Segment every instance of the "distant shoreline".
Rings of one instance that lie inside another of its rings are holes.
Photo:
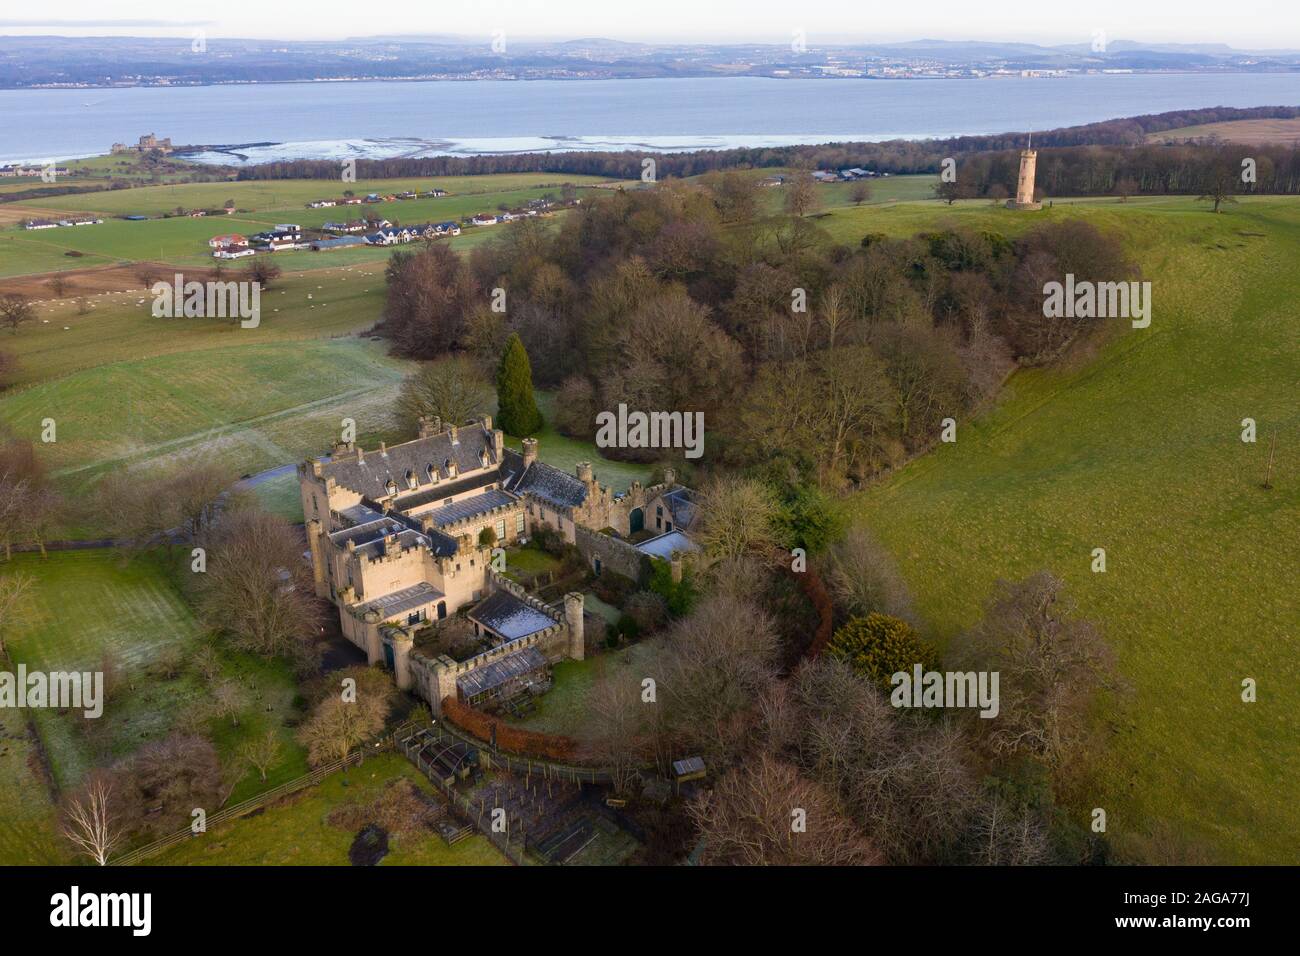
[[[966,80],[973,81],[1030,80],[1056,80],[1089,76],[1189,76],[1232,75],[1254,76],[1293,75],[1300,78],[1300,70],[1290,69],[1127,69],[1036,70],[1027,75],[1018,72],[977,75],[958,73],[947,75],[788,75],[765,73],[726,75],[705,72],[676,74],[669,76],[650,74],[642,76],[488,76],[476,77],[421,75],[378,77],[325,77],[278,80],[219,80],[207,82],[184,82],[180,81],[92,84],[41,84],[26,86],[0,85],[0,92],[48,92],[225,87],[322,85],[330,84],[403,83],[533,83],[542,82],[575,83],[691,80],[854,81],[873,82]]]

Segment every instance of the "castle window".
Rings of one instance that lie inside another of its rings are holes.
[[[495,531],[498,542],[505,540],[506,532],[506,523],[504,519],[501,519],[496,522]]]
[[[520,512],[516,514],[516,535],[523,535],[525,531],[525,518],[524,513]]]

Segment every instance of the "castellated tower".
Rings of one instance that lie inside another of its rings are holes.
[[[1035,210],[1043,208],[1041,203],[1034,200],[1036,167],[1036,159],[1037,153],[1032,148],[1032,138],[1028,146],[1020,154],[1019,174],[1015,199],[1007,202],[1007,208],[1027,210]]]
[[[565,595],[564,600],[564,611],[569,640],[568,655],[572,659],[580,661],[584,659],[585,651],[584,618],[583,620],[584,596],[579,592],[572,592]]]

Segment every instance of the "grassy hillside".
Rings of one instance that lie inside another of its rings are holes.
[[[1293,305],[1300,293],[1300,202],[1288,199],[1248,200],[1218,216],[1188,199],[1059,205],[1039,216],[1023,216],[975,202],[937,211],[916,206],[839,213],[823,221],[841,239],[875,230],[903,234],[943,220],[1011,231],[1048,217],[1082,216],[1123,234],[1153,287],[1154,317],[1150,330],[1128,330],[1093,360],[1068,369],[1022,372],[1012,379],[999,405],[977,422],[962,425],[955,445],[943,446],[857,498],[856,511],[896,555],[935,634],[942,642],[977,619],[995,581],[1047,568],[1064,578],[1087,616],[1101,623],[1133,688],[1130,702],[1112,713],[1118,733],[1103,761],[1093,805],[1108,808],[1112,836],[1146,831],[1160,820],[1204,843],[1226,862],[1300,862],[1293,834],[1300,831],[1300,749],[1294,731],[1300,688],[1295,640],[1300,611],[1294,580],[1300,551],[1300,326]],[[1272,434],[1279,436],[1272,491],[1260,488]],[[1259,422],[1260,443],[1244,445],[1239,436],[1245,416]],[[1259,703],[1242,703],[1241,681],[1249,676],[1259,682]],[[1091,574],[1090,554],[1096,546],[1107,550],[1108,572]]]

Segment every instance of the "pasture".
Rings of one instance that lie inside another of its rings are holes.
[[[432,796],[433,788],[408,760],[395,753],[374,757],[344,774],[335,773],[317,786],[272,805],[256,816],[247,816],[217,827],[208,833],[169,849],[148,862],[154,865],[169,866],[194,865],[349,865],[348,851],[356,834],[329,822],[329,814],[348,803],[368,804],[377,798],[391,781],[411,779],[421,791]],[[381,865],[446,866],[482,866],[503,865],[507,862],[485,837],[477,833],[448,848],[437,835],[428,831],[410,834],[389,834],[389,853],[380,861]]]
[[[1096,791],[1080,799],[1106,809],[1116,842],[1165,822],[1227,863],[1300,862],[1293,834],[1300,831],[1300,747],[1294,733],[1300,690],[1295,640],[1300,608],[1294,581],[1300,534],[1300,411],[1294,389],[1300,378],[1300,327],[1293,305],[1300,292],[1300,201],[1251,198],[1217,216],[1190,199],[1080,202],[1025,216],[982,203],[844,211],[822,221],[838,239],[879,231],[903,236],[946,221],[1012,232],[1044,219],[1079,216],[1122,233],[1153,287],[1154,315],[1150,329],[1127,329],[1089,361],[1015,374],[994,410],[958,428],[958,438],[855,497],[856,513],[893,552],[912,587],[932,635],[941,644],[977,620],[997,578],[1017,579],[1045,567],[1065,580],[1083,615],[1101,624],[1132,692],[1108,709],[1115,737],[1097,760]],[[1278,439],[1271,491],[1261,488],[1273,435]],[[1258,421],[1259,442],[1242,443],[1242,419]],[[1242,680],[1258,680],[1259,702],[1243,703]],[[1106,548],[1107,571],[1091,573],[1091,551]]]

